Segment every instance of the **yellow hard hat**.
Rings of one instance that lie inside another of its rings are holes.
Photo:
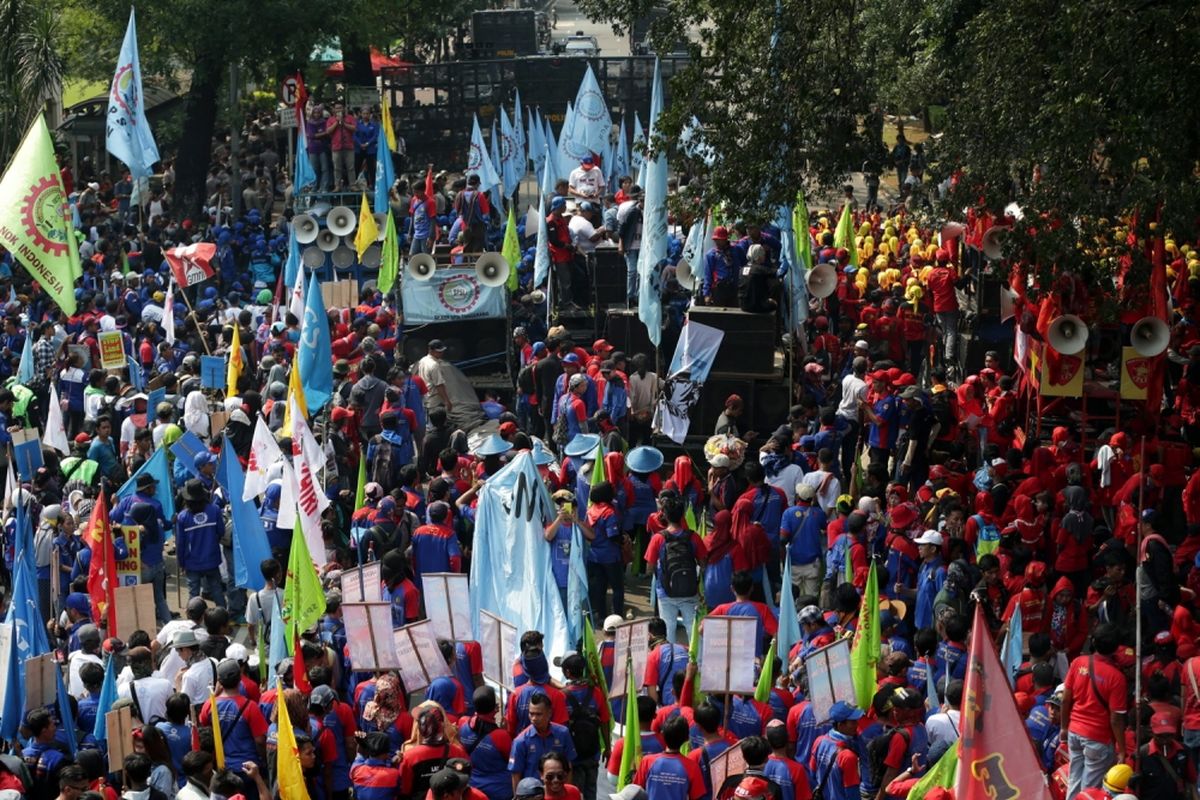
[[[889,223],[884,228],[883,234],[886,238],[890,238],[895,236],[895,227]]]
[[[1113,766],[1109,769],[1104,778],[1103,783],[1106,790],[1113,792],[1121,792],[1125,790],[1134,774],[1133,769],[1126,764],[1121,763]]]
[[[869,235],[871,230],[871,226],[869,222],[863,222],[860,226],[859,231],[859,235],[865,237]]]

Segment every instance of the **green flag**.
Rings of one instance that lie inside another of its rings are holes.
[[[300,523],[300,514],[297,513],[287,569],[282,618],[287,626],[290,641],[316,623],[325,612],[326,602],[324,590],[311,556]]]
[[[907,800],[923,800],[929,791],[936,787],[951,789],[955,786],[958,762],[958,744],[956,743],[945,751],[933,767],[910,788]]]
[[[583,642],[584,655],[586,659],[589,683],[595,687],[601,690],[605,703],[609,708],[608,722],[603,726],[602,733],[604,739],[606,752],[610,747],[613,724],[607,681],[605,677],[598,647],[589,615],[585,614],[584,619]]]
[[[850,256],[850,263],[856,268],[860,266],[858,251],[855,241],[855,233],[850,205],[845,203],[834,235],[834,247],[847,249]]]
[[[641,758],[640,726],[636,701],[637,689],[631,657],[627,653],[627,685],[625,703],[625,714],[623,748],[617,782],[617,790],[621,790],[631,782]]]
[[[692,531],[698,531],[696,512],[691,503],[688,503],[685,510],[685,523],[688,529]]]
[[[506,284],[506,288],[510,291],[515,291],[519,288],[518,277],[518,269],[521,259],[521,253],[513,204],[509,203],[508,215],[501,253],[509,265],[509,272]]]
[[[851,671],[859,708],[870,708],[876,689],[876,667],[881,651],[879,608],[879,595],[875,567],[873,562],[869,569],[865,592],[862,597],[857,628],[854,635],[851,653]]]
[[[803,191],[799,191],[797,195],[796,203],[793,209],[793,227],[797,261],[805,271],[812,267],[811,241],[809,231],[809,215]]]
[[[74,282],[82,275],[76,238],[70,222],[69,210],[54,152],[54,148],[44,116],[39,114],[22,140],[0,182],[0,242],[43,288],[68,317],[76,313]]]
[[[360,450],[360,455],[354,504],[354,510],[357,511],[363,507],[365,498],[365,488],[367,475],[365,457],[365,450]]]
[[[759,678],[754,695],[756,701],[766,703],[774,686],[773,673],[773,663],[776,657],[777,640],[773,638],[766,654],[763,660]]]
[[[853,567],[850,554],[850,546],[848,545],[844,553],[844,583],[853,583]]]
[[[706,605],[702,598],[693,620],[689,642],[689,662],[699,665],[700,647],[700,631],[703,619],[707,613]],[[693,707],[697,706],[703,701],[703,695],[700,689],[700,679],[699,666],[693,679]]]
[[[379,290],[385,294],[390,292],[397,278],[400,255],[395,226],[391,209],[389,208],[385,225],[385,236],[381,252],[381,259],[377,282]]]
[[[598,443],[595,451],[595,455],[589,479],[589,491],[600,483],[608,480],[606,464],[605,465],[603,445]]]

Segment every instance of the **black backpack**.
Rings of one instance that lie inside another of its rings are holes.
[[[589,760],[602,752],[601,721],[597,711],[590,702],[577,700],[570,691],[565,693],[570,712],[567,724],[579,760]]]
[[[398,473],[401,466],[396,457],[396,445],[380,436],[377,435],[370,465],[370,480],[384,487],[395,487],[398,483]]]
[[[887,728],[884,732],[870,741],[867,746],[867,757],[872,783],[876,786],[880,786],[887,769],[885,762],[894,735],[901,735],[905,740],[907,749],[909,738],[908,732],[902,728]]]
[[[666,540],[663,558],[663,588],[667,596],[673,598],[688,598],[698,594],[698,584],[696,556],[691,539],[691,532],[686,530],[676,534],[663,533]]]

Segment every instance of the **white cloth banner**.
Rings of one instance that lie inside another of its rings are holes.
[[[438,269],[428,281],[405,280],[402,284],[402,298],[405,324],[424,324],[474,318],[503,318],[506,312],[504,287],[489,287],[481,284],[474,269]]]

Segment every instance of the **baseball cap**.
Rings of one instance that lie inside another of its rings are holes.
[[[816,488],[810,484],[801,483],[796,485],[795,492],[798,499],[808,502],[813,500],[816,496]]]
[[[241,668],[239,663],[232,659],[227,658],[219,663],[217,667],[217,676],[219,681],[225,681],[232,680],[241,675]]]
[[[918,545],[928,545],[941,546],[945,543],[942,534],[934,530],[926,530],[918,537],[913,542]]]
[[[428,347],[429,351],[445,351],[446,347],[445,343],[439,339],[434,339],[429,342]]]
[[[830,708],[829,717],[832,722],[838,723],[848,721],[855,721],[862,718],[864,714],[862,710],[851,704],[844,701],[838,701]]]
[[[869,350],[869,343],[865,340],[860,339],[856,341],[854,346],[856,349]]]
[[[534,797],[544,795],[544,786],[541,780],[534,778],[523,778],[518,783],[514,794],[517,797]]]
[[[612,632],[624,621],[623,617],[617,614],[611,614],[604,619],[603,628],[606,632]]]
[[[1152,716],[1150,724],[1152,734],[1175,734],[1179,730],[1173,717],[1168,714],[1156,714]]]
[[[469,777],[465,774],[444,766],[436,772],[430,779],[429,785],[435,795],[449,793],[465,787],[469,782]],[[521,796],[520,785],[531,779],[523,779],[518,786],[517,796]],[[541,785],[539,780],[538,785]]]

